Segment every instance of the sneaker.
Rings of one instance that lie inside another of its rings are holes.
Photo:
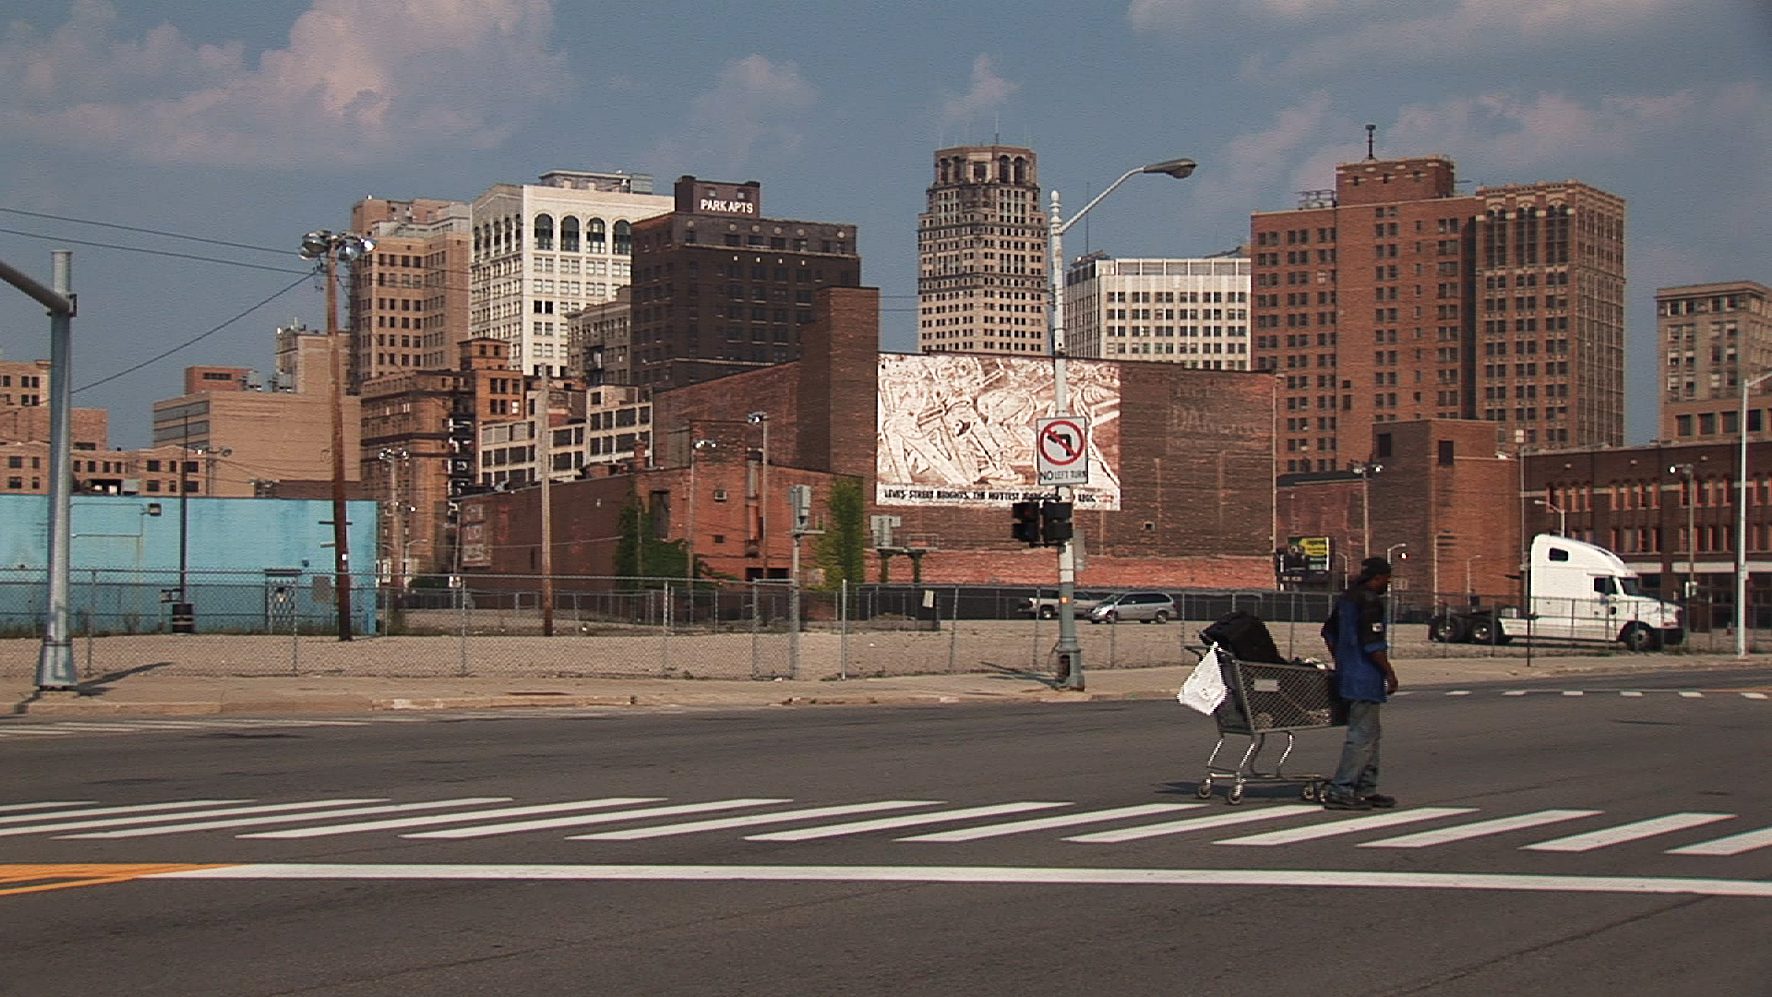
[[[1361,798],[1333,795],[1324,795],[1322,803],[1323,808],[1329,810],[1356,811],[1363,811],[1373,809],[1373,805],[1368,798]]]
[[[1360,799],[1374,808],[1383,809],[1389,809],[1395,807],[1397,800],[1393,797],[1383,794],[1373,793],[1364,795]]]

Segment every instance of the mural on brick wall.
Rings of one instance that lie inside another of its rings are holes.
[[[876,503],[880,505],[998,505],[1040,496],[1035,467],[1036,420],[1056,414],[1052,360],[1002,356],[941,354],[881,355],[878,372]],[[1120,370],[1117,364],[1073,360],[1067,364],[1071,414],[1089,419],[1090,484],[1075,488],[1078,508],[1118,510],[1120,506],[1119,453]]]

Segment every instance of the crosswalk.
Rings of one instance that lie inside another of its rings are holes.
[[[866,837],[918,845],[954,844],[1015,836],[1036,836],[1070,845],[1114,844],[1171,839],[1240,849],[1294,846],[1331,839],[1360,848],[1421,850],[1491,839],[1524,852],[1582,854],[1616,848],[1649,846],[1674,856],[1727,857],[1772,848],[1772,828],[1730,812],[1688,811],[1614,819],[1598,808],[1555,808],[1491,814],[1472,806],[1425,806],[1351,815],[1293,803],[1221,810],[1200,802],[1155,802],[1090,808],[1062,800],[1013,800],[955,806],[936,799],[885,799],[803,805],[786,796],[677,800],[662,796],[611,796],[527,803],[500,795],[400,801],[387,797],[333,797],[272,802],[225,797],[118,804],[62,800],[0,802],[0,836],[104,841],[224,832],[244,841],[283,841],[383,833],[418,841],[476,839],[538,833],[574,842],[625,842],[694,835],[729,835],[748,842],[783,844]]]

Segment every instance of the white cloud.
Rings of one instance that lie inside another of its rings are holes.
[[[446,148],[491,148],[504,141],[525,117],[524,110],[559,91],[567,66],[551,48],[552,0],[317,0],[293,22],[287,45],[248,59],[242,44],[197,45],[171,25],[160,25],[138,38],[119,37],[115,9],[105,0],[75,0],[68,21],[47,35],[16,22],[0,42],[0,86],[25,97],[0,109],[0,126],[15,135],[158,162],[313,168],[364,165]]]
[[[1607,97],[1589,101],[1556,92],[1524,96],[1496,94],[1456,98],[1436,104],[1407,105],[1400,109],[1395,124],[1384,133],[1385,146],[1392,149],[1444,152],[1490,169],[1505,169],[1533,175],[1594,159],[1622,157],[1661,139],[1674,144],[1681,126],[1705,115],[1702,99],[1691,90],[1668,94]],[[1496,182],[1513,178],[1495,177]]]
[[[1183,28],[1213,16],[1233,16],[1241,18],[1254,18],[1269,16],[1286,21],[1347,17],[1350,11],[1373,5],[1374,0],[1244,0],[1240,3],[1228,3],[1223,0],[1131,0],[1127,13],[1128,20],[1137,28],[1155,30]]]
[[[1305,95],[1301,102],[1282,109],[1267,123],[1258,129],[1234,136],[1219,152],[1202,158],[1200,196],[1203,202],[1242,205],[1262,204],[1264,194],[1283,178],[1294,174],[1294,168],[1307,153],[1324,142],[1335,122],[1329,96],[1321,91]],[[1321,185],[1314,181],[1306,186]]]
[[[775,153],[790,153],[798,149],[805,137],[802,125],[805,113],[816,104],[819,94],[792,63],[776,63],[758,53],[725,64],[712,89],[694,98],[684,137],[667,141],[654,154],[659,162],[711,162],[715,169],[730,170],[749,162],[760,145]]]
[[[944,127],[967,124],[981,114],[998,109],[1019,89],[1019,84],[1010,81],[995,73],[990,56],[980,53],[973,61],[970,88],[963,94],[946,99],[942,107],[941,122]]]

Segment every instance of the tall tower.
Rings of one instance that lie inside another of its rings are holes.
[[[967,351],[1040,355],[1048,351],[1048,218],[1041,203],[1035,152],[1025,147],[988,145],[949,147],[935,152],[934,181],[927,190],[927,210],[919,216],[918,343],[920,351]]]
[[[453,365],[460,343],[467,339],[469,324],[469,205],[463,202],[431,199],[391,200],[371,197],[353,205],[351,231],[372,237],[377,248],[353,266],[350,271],[348,389],[355,394],[368,379],[417,369],[444,369]]]
[[[1298,209],[1252,215],[1254,367],[1279,377],[1280,460],[1283,473],[1337,470],[1370,458],[1375,423],[1428,419],[1481,419],[1497,423],[1498,443],[1561,448],[1623,443],[1623,199],[1576,181],[1504,186],[1458,194],[1453,161],[1439,156],[1354,161],[1337,167],[1335,189],[1303,192]]]

